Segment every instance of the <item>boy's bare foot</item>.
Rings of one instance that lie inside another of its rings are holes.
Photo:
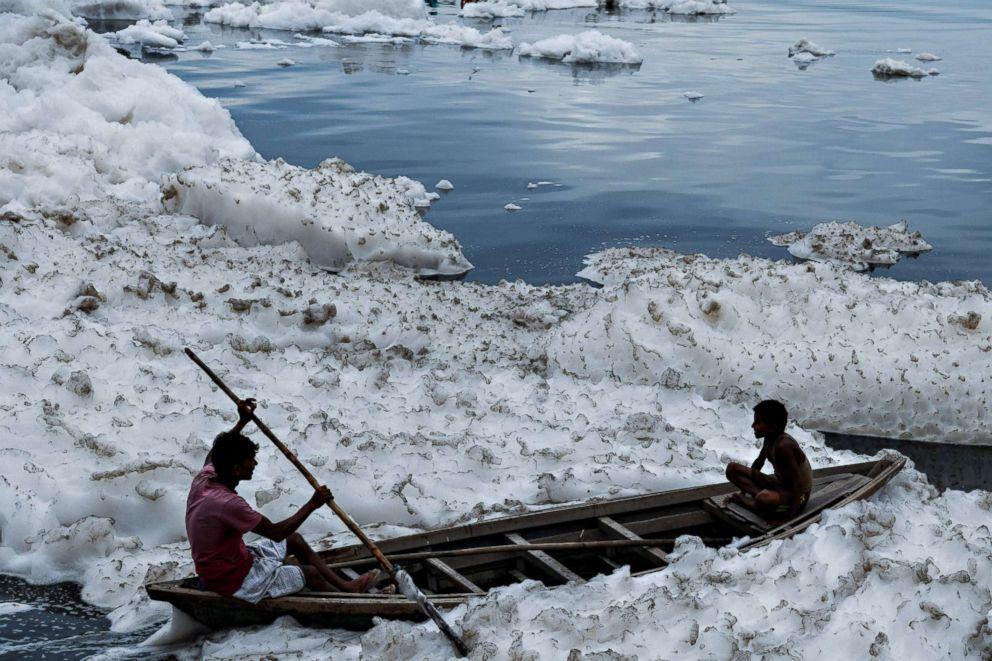
[[[730,503],[735,503],[747,507],[747,502],[742,492],[735,492],[730,495],[727,502]]]
[[[377,594],[388,595],[392,595],[397,593],[396,585],[387,585],[381,588],[373,588],[369,591]]]
[[[373,569],[353,580],[349,581],[345,584],[347,592],[360,593],[366,593],[380,575],[380,570]]]

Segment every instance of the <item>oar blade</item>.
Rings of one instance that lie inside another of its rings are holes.
[[[405,571],[397,567],[394,575],[397,585],[404,596],[417,603],[420,608],[438,627],[463,657],[468,654],[468,648],[458,635],[454,633],[447,622],[436,608],[416,585],[410,575]]]

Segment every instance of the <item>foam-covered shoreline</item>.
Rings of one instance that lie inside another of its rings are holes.
[[[260,397],[260,413],[357,519],[378,537],[564,503],[721,481],[725,462],[754,456],[748,408],[759,397],[779,395],[808,426],[850,423],[863,432],[932,435],[956,441],[989,434],[990,295],[980,283],[902,283],[859,275],[829,264],[792,264],[749,258],[718,260],[655,249],[608,250],[590,257],[583,275],[604,287],[421,282],[398,260],[349,260],[332,276],[286,232],[246,240],[257,217],[232,215],[213,221],[162,206],[161,195],[190,167],[186,195],[211,185],[228,202],[265,184],[302,199],[311,176],[286,166],[287,180],[266,180],[277,167],[263,165],[222,108],[158,68],[119,57],[101,38],[54,14],[0,21],[3,78],[17,82],[0,92],[17,114],[4,117],[2,138],[19,158],[0,163],[0,322],[9,341],[0,346],[0,428],[4,471],[0,478],[0,570],[38,581],[79,580],[88,601],[112,609],[116,629],[131,629],[168,613],[142,596],[141,582],[183,576],[192,571],[182,522],[186,489],[214,434],[233,423],[234,412],[180,351],[191,345],[239,392]],[[669,570],[634,579],[622,573],[548,591],[529,584],[498,590],[450,614],[482,658],[610,655],[728,657],[738,653],[898,658],[976,657],[992,644],[992,539],[986,523],[992,502],[987,491],[938,493],[910,469],[871,501],[851,504],[802,535],[746,554],[681,543]],[[260,656],[282,647],[307,658],[366,655],[385,658],[444,657],[448,644],[430,625],[383,623],[361,638],[330,631],[304,633],[287,621],[266,628],[218,633],[192,643],[190,654]],[[287,514],[310,495],[290,465],[264,444],[256,477],[240,491],[272,519]],[[854,454],[829,450],[818,435],[793,427],[816,467],[855,460]],[[356,212],[409,200],[410,185],[383,179]],[[340,524],[321,511],[303,529],[316,543],[350,542]],[[393,239],[400,249],[434,236],[428,227]],[[340,208],[336,192],[312,208]],[[245,176],[224,179],[224,164]]]

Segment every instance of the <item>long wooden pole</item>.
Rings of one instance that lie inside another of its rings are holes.
[[[455,549],[391,554],[394,561],[411,561],[435,558],[473,556],[495,554],[516,554],[531,551],[563,551],[604,550],[621,548],[638,548],[668,546],[675,545],[676,539],[611,540],[582,542],[555,542],[512,545],[508,544]],[[375,558],[362,558],[328,564],[329,568],[337,569],[358,566],[375,562]],[[702,538],[705,543],[730,543],[731,538]]]
[[[397,568],[378,548],[359,526],[336,502],[333,498],[327,504],[333,512],[366,547],[392,579],[398,583],[402,591],[418,603],[427,616],[431,618],[456,649],[462,657],[468,654],[467,646],[454,632],[443,618],[438,610],[414,584],[408,574]],[[321,485],[296,456],[253,412],[252,420],[260,431],[270,440],[297,469],[315,490]],[[189,348],[185,348],[186,355],[203,370],[214,383],[236,404],[242,400]],[[414,592],[416,596],[411,596],[408,592]]]

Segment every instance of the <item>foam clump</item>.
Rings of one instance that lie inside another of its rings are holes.
[[[466,3],[459,13],[460,16],[472,18],[510,17],[522,16],[526,12],[537,12],[599,6],[598,0],[489,0],[481,2]]]
[[[872,74],[879,78],[904,78],[909,77],[917,79],[940,73],[935,69],[926,70],[912,66],[903,61],[890,58],[884,58],[875,62],[872,68]]]
[[[673,15],[706,15],[715,16],[735,14],[736,10],[730,7],[725,0],[619,0],[620,7],[635,9],[657,9]]]
[[[494,2],[475,2],[469,3],[462,7],[458,15],[467,18],[476,18],[485,19],[515,17],[524,16],[525,12],[521,7],[511,2],[506,2],[502,0]]]
[[[521,43],[517,51],[520,56],[558,60],[565,63],[580,64],[589,64],[606,63],[635,65],[643,62],[643,58],[632,44],[626,41],[606,35],[596,30],[590,30],[574,35],[564,34],[530,43]]]
[[[791,255],[800,259],[831,262],[844,265],[856,271],[864,271],[876,266],[890,266],[898,262],[904,254],[916,255],[933,249],[924,239],[919,231],[909,232],[907,221],[903,220],[886,227],[867,227],[851,221],[845,222],[834,221],[817,225],[807,232],[797,231],[768,237],[773,245],[786,247]]]
[[[150,67],[118,55],[103,38],[52,12],[27,16],[8,14],[0,25],[0,40],[6,54],[0,63],[0,76],[18,83],[0,87],[0,105],[11,110],[0,115],[0,149],[6,158],[0,162],[0,213],[44,213],[78,229],[99,222],[115,223],[124,208],[157,209],[159,196],[158,177],[187,166],[213,163],[220,157],[253,158],[255,153],[218,101],[207,99],[177,78],[156,67]],[[31,73],[36,70],[46,71],[44,77]]]
[[[976,442],[990,435],[992,382],[986,370],[972,370],[969,366],[987,363],[992,296],[981,283],[903,283],[852,273],[848,268],[826,263],[787,264],[743,256],[729,261],[682,255],[664,249],[634,248],[609,250],[590,256],[580,276],[606,285],[603,302],[567,321],[544,346],[550,359],[565,372],[591,378],[600,373],[632,383],[657,383],[698,392],[707,398],[749,401],[768,396],[787,402],[794,416],[803,426],[871,435],[951,442]],[[590,347],[612,347],[609,351],[591,351]]]
[[[68,7],[73,15],[89,19],[106,20],[136,20],[140,19],[163,20],[172,20],[174,16],[161,0],[71,0]]]
[[[151,47],[165,49],[175,49],[186,39],[186,35],[181,30],[171,27],[164,19],[153,23],[147,20],[141,20],[113,34],[114,38],[123,45],[139,44],[143,47]],[[208,47],[210,42],[204,42]],[[213,50],[211,46],[208,50]]]
[[[4,602],[0,602],[0,617],[14,615],[34,610],[36,607],[30,604],[26,604],[17,602],[2,601]]]
[[[796,57],[797,55],[804,54],[817,58],[831,56],[835,55],[834,51],[827,50],[812,42],[805,39],[801,39],[795,44],[789,47],[788,52],[790,58]]]
[[[482,33],[472,27],[451,23],[438,24],[428,19],[424,4],[415,0],[378,0],[368,3],[351,0],[318,0],[314,3],[297,0],[277,0],[276,2],[243,4],[235,1],[212,9],[204,15],[203,21],[236,27],[312,31],[321,30],[326,33],[362,37],[368,35],[380,40],[385,36],[417,39],[423,42],[459,45],[464,47],[494,50],[510,50],[513,44],[508,36],[499,28]]]
[[[162,187],[167,210],[196,217],[206,224],[223,226],[240,243],[246,246],[298,242],[316,265],[337,272],[353,261],[390,261],[410,268],[422,275],[461,275],[472,268],[455,239],[448,233],[436,229],[421,220],[416,209],[427,194],[422,184],[405,177],[390,179],[357,171],[339,159],[328,159],[312,170],[293,166],[278,160],[263,163],[228,159],[212,166],[189,168],[168,177]]]

